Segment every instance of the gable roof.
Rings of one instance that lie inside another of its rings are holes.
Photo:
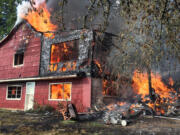
[[[14,25],[14,26],[7,36],[3,38],[0,42],[0,47],[4,44],[11,38],[21,25],[25,23],[23,20],[21,23]]]

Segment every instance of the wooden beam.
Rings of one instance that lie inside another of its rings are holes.
[[[0,83],[13,82],[18,82],[27,81],[31,81],[46,80],[61,79],[76,78],[79,76],[75,75],[67,75],[65,76],[55,76],[41,77],[26,78],[9,79],[1,80],[0,79]]]

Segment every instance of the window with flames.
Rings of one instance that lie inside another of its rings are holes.
[[[74,41],[70,41],[54,44],[51,45],[51,49],[50,66],[50,71],[55,71],[57,70],[57,66],[59,62],[65,63],[65,64],[68,69],[62,69],[62,71],[73,70],[75,69],[74,63],[78,58],[78,46],[79,40],[72,40]]]
[[[22,87],[23,86],[8,86],[7,91],[7,99],[21,99]]]
[[[71,93],[72,83],[57,83],[53,84],[50,84],[50,90],[49,99],[52,100],[60,100],[64,101],[68,100],[67,101],[71,100]]]

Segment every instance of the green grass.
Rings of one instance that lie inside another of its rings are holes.
[[[17,112],[13,112],[5,110],[0,109],[0,135],[116,135],[116,134],[120,135],[124,135],[130,132],[132,133],[138,130],[138,134],[141,129],[138,127],[140,127],[147,130],[145,131],[150,133],[152,132],[152,128],[148,128],[151,127],[155,127],[153,132],[157,133],[160,132],[164,134],[163,132],[170,128],[177,132],[171,134],[179,134],[180,130],[179,125],[180,125],[180,121],[172,122],[166,121],[168,120],[161,119],[161,121],[154,118],[148,119],[143,118],[143,122],[134,122],[130,125],[126,127],[123,127],[119,125],[106,125],[97,121],[87,121],[81,122],[77,121],[69,120],[64,121],[57,116],[47,116],[47,117],[41,113],[36,113],[36,115],[29,113]],[[1,130],[1,128],[7,130],[8,132],[7,134],[5,131]]]
[[[87,122],[85,125],[88,127],[104,127],[105,125],[101,123],[94,121],[96,122],[93,121],[91,122]]]
[[[76,122],[77,121],[70,120],[66,120],[59,123],[66,125],[75,124]]]

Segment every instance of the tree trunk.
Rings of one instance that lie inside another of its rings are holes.
[[[149,68],[147,68],[148,78],[149,92],[150,99],[154,102],[155,101],[154,96],[154,91],[152,87],[151,78],[151,69]]]

